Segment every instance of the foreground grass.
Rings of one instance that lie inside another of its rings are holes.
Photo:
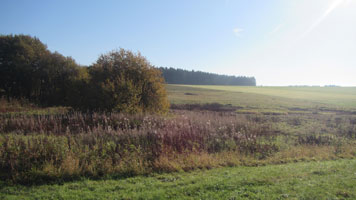
[[[310,162],[284,164],[286,165],[271,165],[259,167],[245,167],[223,168],[210,170],[196,171],[188,173],[155,174],[148,177],[138,177],[115,180],[86,180],[68,183],[52,185],[33,186],[29,187],[16,185],[12,186],[2,185],[0,191],[0,199],[356,199],[356,160],[338,160],[336,161]]]

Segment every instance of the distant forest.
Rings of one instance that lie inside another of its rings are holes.
[[[159,67],[165,80],[169,84],[178,84],[201,85],[227,85],[250,86],[256,86],[256,81],[254,77],[236,76],[221,75],[193,70],[191,71],[181,69],[169,68]]]

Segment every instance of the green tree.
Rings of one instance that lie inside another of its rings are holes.
[[[0,86],[4,91],[4,92],[7,97],[24,98],[33,99],[35,95],[34,93],[37,85],[32,84],[35,79],[33,75],[39,71],[42,57],[48,55],[49,53],[46,46],[38,39],[23,35],[9,35],[7,36],[0,36]]]
[[[71,91],[74,83],[73,82],[79,78],[80,72],[80,68],[71,57],[66,57],[56,52],[48,55],[42,58],[41,70],[35,75],[36,79],[39,84],[37,98],[37,102],[39,102],[43,105],[69,105],[70,96],[73,92]]]
[[[43,43],[37,38],[26,35],[9,35],[7,36],[0,36],[0,86],[4,96],[16,98],[25,98],[38,104],[47,106],[54,105],[64,105],[69,104],[68,102],[70,91],[72,87],[72,83],[77,77],[80,71],[79,67],[72,58],[63,56],[57,52],[51,53]]]

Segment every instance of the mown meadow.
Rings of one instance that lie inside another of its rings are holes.
[[[229,167],[207,170],[196,170],[192,172],[181,172],[157,174],[153,174],[149,176],[138,176],[122,179],[105,179],[99,180],[85,179],[78,181],[66,182],[58,184],[52,184],[33,186],[30,187],[21,185],[13,186],[3,186],[0,190],[0,199],[115,199],[209,199],[213,200],[218,199],[255,199],[356,199],[356,164],[355,160],[344,160],[316,162],[304,162],[275,165],[270,165],[258,167]]]
[[[140,199],[174,198],[175,194],[178,198],[229,199],[259,199],[263,198],[282,199],[295,198],[310,199],[331,197],[335,199],[355,198],[354,189],[356,166],[353,160],[356,156],[356,88],[318,88],[286,87],[282,88],[262,87],[198,86],[166,85],[171,107],[170,113],[164,115],[142,114],[125,114],[113,112],[90,113],[78,112],[65,107],[41,108],[19,101],[1,100],[0,112],[0,156],[1,198],[29,195],[34,199],[48,199],[50,196],[36,196],[35,193],[43,190],[54,195],[53,198],[77,198],[90,199],[103,198]],[[304,185],[308,183],[318,191],[325,193],[319,195]],[[111,185],[117,185],[117,189],[104,193]],[[91,190],[81,194],[77,191],[86,188]],[[327,188],[339,185],[328,192]],[[213,190],[216,195],[208,196]],[[172,187],[176,187],[171,192],[167,192]],[[189,195],[181,191],[191,191]],[[193,192],[193,187],[200,192]],[[276,174],[279,168],[281,175]],[[333,183],[325,183],[330,179]]]

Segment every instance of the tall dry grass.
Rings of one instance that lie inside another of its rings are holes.
[[[114,113],[71,113],[52,115],[0,115],[0,177],[5,180],[27,184],[63,180],[69,180],[81,177],[124,176],[129,176],[154,172],[166,172],[223,166],[246,165],[253,165],[284,162],[314,158],[319,159],[356,156],[356,150],[352,148],[356,129],[353,116],[280,116],[246,115],[229,112],[191,111],[174,111],[168,116],[142,115],[129,115]],[[309,152],[326,152],[316,154]]]

